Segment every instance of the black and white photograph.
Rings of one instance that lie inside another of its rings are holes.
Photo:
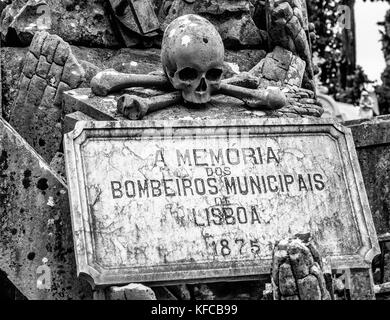
[[[342,304],[355,300],[384,301],[390,299],[390,1],[337,0],[0,0],[0,299],[0,303],[31,300],[128,300],[131,311],[128,319],[229,319],[246,319],[269,303],[276,311],[286,299],[291,307],[308,300]]]

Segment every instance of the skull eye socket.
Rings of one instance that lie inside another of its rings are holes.
[[[223,70],[214,68],[209,70],[208,70],[206,74],[206,79],[210,81],[217,81],[221,78]]]
[[[198,71],[197,70],[193,68],[188,67],[186,68],[185,68],[180,71],[179,70],[178,76],[181,81],[192,81],[196,79],[197,79],[198,75]]]

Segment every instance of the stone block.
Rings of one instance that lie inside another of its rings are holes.
[[[66,181],[65,163],[64,154],[61,152],[57,152],[50,163],[50,167],[58,176],[62,178],[65,183]]]
[[[275,60],[271,58],[266,58],[264,62],[262,73],[262,77],[272,81],[280,81],[283,83],[285,79],[287,74],[287,70],[280,66],[278,61]]]
[[[61,79],[62,82],[66,83],[69,87],[74,88],[78,87],[84,80],[85,74],[84,70],[74,57],[73,55],[70,55],[64,67]]]
[[[297,289],[295,280],[290,264],[287,263],[283,263],[279,268],[279,287],[280,291],[283,296],[291,296],[297,294]]]
[[[64,41],[61,38],[55,35],[49,35],[45,40],[43,43],[40,54],[45,56],[47,60],[47,62],[52,63],[53,61],[54,55],[56,51],[57,47],[61,41]]]
[[[367,194],[369,201],[376,231],[380,240],[390,233],[390,115],[373,118],[372,120],[361,120],[357,122],[349,122],[344,124],[351,129],[357,151],[360,167],[363,177]]]
[[[15,106],[13,107],[17,108],[23,105],[24,102],[26,97],[26,94],[28,90],[30,83],[30,78],[26,77],[23,73],[20,78],[19,85],[19,92],[17,97],[15,101]]]
[[[25,79],[20,82],[19,97],[14,103],[10,117],[10,122],[21,135],[49,162],[60,148],[62,139],[62,128],[61,119],[62,113],[61,104],[64,91],[74,88],[80,84],[84,79],[83,77],[84,71],[75,58],[66,48],[69,49],[69,45],[56,35],[50,35],[42,31],[35,36],[31,45],[32,50],[38,52],[38,59],[30,52],[24,68],[31,68],[28,64],[28,60],[39,61],[37,68],[33,71],[29,72],[32,76],[31,80],[26,89]],[[65,59],[64,56],[68,55],[66,59],[69,63],[66,68],[65,77],[71,86],[61,80],[64,71],[62,66],[54,62],[54,56],[56,49],[61,43],[61,48],[57,60],[60,64]],[[60,53],[63,51],[67,54]]]
[[[120,287],[115,286],[108,288],[106,295],[106,300],[156,300],[156,296],[152,289],[141,284],[130,284],[126,286]]]
[[[309,273],[309,271],[314,262],[309,249],[304,244],[303,246],[302,242],[297,240],[298,241],[292,241],[289,247],[288,252],[291,264],[295,277],[299,279],[306,277]]]
[[[60,82],[58,86],[54,100],[54,105],[58,106],[61,105],[63,93],[71,89],[66,83],[62,82]]]
[[[299,21],[302,26],[304,25],[304,19],[302,14],[302,10],[300,8],[296,7],[293,10],[294,16],[296,16],[297,17]]]
[[[30,83],[28,93],[27,91],[26,103],[29,103],[31,109],[31,105],[36,106],[40,104],[42,98],[47,84],[45,80],[45,79],[42,78],[36,75],[34,75],[31,80]]]
[[[292,18],[287,22],[286,26],[289,33],[292,38],[294,39],[297,37],[301,30],[303,30],[298,18],[296,16],[292,16]]]
[[[320,291],[317,278],[313,275],[308,275],[308,276],[302,279],[298,279],[297,281],[299,293],[300,300],[321,300],[321,291]]]
[[[23,70],[22,69],[23,74],[29,78],[32,78],[36,71],[35,71],[38,64],[38,60],[31,52],[27,52],[25,60]]]
[[[276,6],[272,12],[272,17],[275,19],[277,19],[281,18],[286,20],[287,21],[291,19],[293,15],[293,10],[288,2],[283,2]]]
[[[93,121],[94,119],[79,111],[78,111],[65,115],[64,122],[63,130],[65,134],[73,130],[75,126],[78,121]]]
[[[38,66],[37,64],[36,70],[36,74],[41,77],[45,79],[49,71],[51,66],[47,61],[45,57],[41,55],[39,59]]]
[[[61,80],[61,76],[63,71],[63,67],[52,62],[51,67],[47,76],[47,79],[50,86],[57,88]]]
[[[281,300],[300,300],[298,295],[293,295],[295,296],[285,296],[281,297]]]
[[[293,296],[298,296],[298,300],[330,300],[331,296],[326,285],[325,276],[332,276],[325,273],[324,269],[314,260],[322,261],[317,250],[309,235],[297,235],[295,238],[282,240],[276,245],[273,251],[272,272],[271,276],[273,284],[274,296],[276,300],[286,300]],[[281,256],[284,262],[280,264]]]
[[[56,65],[64,66],[68,57],[70,53],[70,48],[68,44],[62,41],[60,41],[55,52],[53,59],[54,63],[58,64]]]
[[[48,35],[48,33],[44,32],[36,32],[34,36],[31,43],[30,47],[30,51],[38,60],[41,53],[41,50],[44,42]]]
[[[279,46],[276,46],[273,51],[269,54],[269,57],[277,61],[280,67],[286,70],[288,70],[290,66],[294,56],[292,52],[286,49]]]
[[[54,102],[56,91],[56,89],[50,86],[46,86],[41,102],[41,106],[46,109],[47,109],[51,108]]]
[[[0,235],[0,268],[25,297],[35,300],[76,299],[92,299],[92,294],[90,285],[77,277],[73,246],[71,225],[68,200],[67,187],[23,138],[5,121],[0,119],[0,174],[2,178],[0,182],[0,196],[2,204],[0,208],[1,223],[2,231]],[[46,290],[41,284],[47,285]]]

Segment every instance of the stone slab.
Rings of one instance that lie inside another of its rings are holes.
[[[352,132],[365,185],[372,213],[375,226],[379,239],[384,241],[389,238],[390,234],[390,116],[377,117],[371,120],[365,120],[351,121],[344,124],[350,128]]]
[[[350,130],[336,123],[323,120],[255,119],[226,120],[78,122],[74,131],[67,134],[64,139],[67,180],[69,184],[75,249],[79,276],[85,276],[93,285],[104,285],[135,282],[166,284],[178,282],[222,281],[232,279],[251,279],[270,272],[272,250],[275,242],[299,234],[311,233],[321,255],[330,257],[332,267],[367,268],[375,255],[380,252]]]
[[[48,165],[16,131],[4,120],[0,119],[0,254],[0,269],[6,273],[8,277],[26,298],[47,300],[60,299],[92,299],[91,288],[87,282],[77,278],[72,236],[67,187]],[[38,279],[43,283],[48,286],[38,286]]]
[[[24,62],[24,66],[19,85],[19,90],[10,113],[10,123],[16,130],[47,162],[50,162],[56,153],[60,150],[62,139],[62,119],[63,113],[61,103],[63,91],[72,89],[78,87],[84,80],[85,72],[72,53],[69,45],[59,37],[45,32],[37,32],[34,37]],[[52,59],[61,60],[66,56],[66,60],[65,65],[57,65]]]
[[[64,123],[63,128],[64,133],[67,133],[73,130],[75,126],[78,121],[90,121],[94,120],[94,119],[79,111],[78,111],[65,115],[64,119]]]

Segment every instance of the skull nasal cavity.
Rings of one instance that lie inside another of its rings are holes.
[[[207,90],[207,86],[206,82],[204,78],[202,78],[200,83],[198,87],[197,86],[196,91],[201,92],[203,92]]]
[[[188,67],[183,69],[179,72],[179,76],[180,80],[185,81],[190,81],[195,80],[198,76],[198,72],[197,70],[193,68]]]

